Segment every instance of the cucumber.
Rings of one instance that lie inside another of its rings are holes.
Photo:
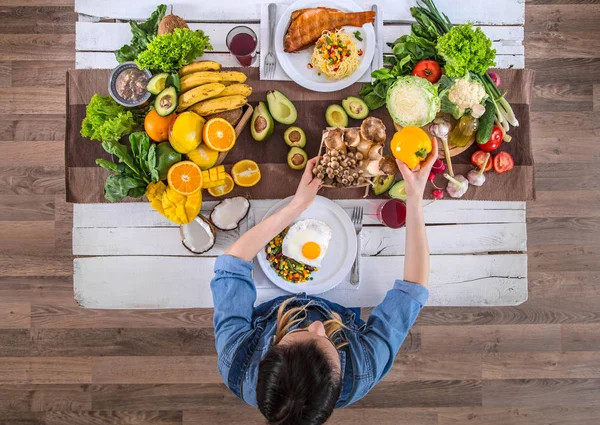
[[[479,125],[476,136],[476,141],[480,144],[484,144],[488,141],[491,136],[495,120],[496,108],[492,101],[488,99],[486,102],[485,107],[486,108],[485,112],[479,119]]]

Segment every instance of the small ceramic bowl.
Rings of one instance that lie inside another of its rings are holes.
[[[132,108],[139,108],[147,105],[152,94],[146,90],[147,83],[152,77],[151,71],[145,70],[140,70],[134,62],[126,62],[117,66],[110,74],[108,85],[109,93],[116,102],[125,107]]]

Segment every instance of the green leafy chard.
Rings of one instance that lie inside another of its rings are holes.
[[[159,23],[165,15],[166,11],[166,5],[162,4],[157,7],[157,8],[151,15],[147,21],[139,24],[131,19],[129,22],[133,37],[130,44],[122,46],[119,50],[115,51],[115,55],[118,62],[121,63],[129,61],[134,61],[140,53],[146,49],[148,44],[156,37],[158,30]]]

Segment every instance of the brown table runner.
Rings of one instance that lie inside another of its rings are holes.
[[[81,203],[98,203],[107,202],[103,195],[103,185],[108,172],[95,165],[95,158],[109,158],[98,141],[90,141],[80,135],[81,123],[85,115],[85,107],[95,92],[107,96],[110,70],[78,70],[67,73],[66,185],[68,202]],[[531,149],[529,108],[532,98],[534,72],[530,70],[497,70],[502,80],[502,90],[508,91],[507,97],[520,123],[519,127],[511,129],[512,143],[502,143],[500,150],[510,152],[516,164],[513,170],[505,174],[487,173],[487,182],[481,187],[470,187],[463,199],[505,201],[525,201],[535,199],[533,161]],[[257,142],[252,139],[248,125],[244,130],[224,163],[228,171],[234,163],[242,159],[251,159],[260,164],[262,180],[252,188],[236,187],[230,196],[245,195],[253,199],[275,199],[284,198],[294,193],[302,172],[291,170],[286,163],[288,147],[283,140],[283,133],[288,126],[277,124],[273,136],[265,142]],[[248,82],[254,89],[249,101],[254,105],[260,100],[265,100],[265,91],[273,89],[279,90],[293,101],[298,111],[297,125],[304,129],[307,135],[306,149],[310,158],[316,155],[320,144],[322,129],[326,127],[325,110],[331,103],[340,103],[343,98],[357,95],[362,84],[355,84],[342,91],[327,93],[311,92],[293,82],[275,81],[260,81],[257,67],[242,69],[248,76]],[[364,197],[364,188],[351,189],[322,189],[322,195],[332,199],[350,199]],[[453,159],[455,174],[465,174],[471,169],[470,157],[477,148],[476,144]],[[394,131],[393,123],[384,106],[370,114],[382,119],[387,126],[388,142]],[[361,121],[350,119],[350,126],[359,126]],[[425,197],[432,198],[431,190],[426,190]],[[206,192],[205,199],[212,199]]]

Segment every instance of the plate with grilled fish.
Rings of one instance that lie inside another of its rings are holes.
[[[370,68],[376,45],[374,28],[375,12],[365,10],[351,0],[298,0],[286,9],[278,22],[275,33],[275,50],[279,64],[289,77],[298,84],[313,91],[328,92],[340,90],[358,81]]]

